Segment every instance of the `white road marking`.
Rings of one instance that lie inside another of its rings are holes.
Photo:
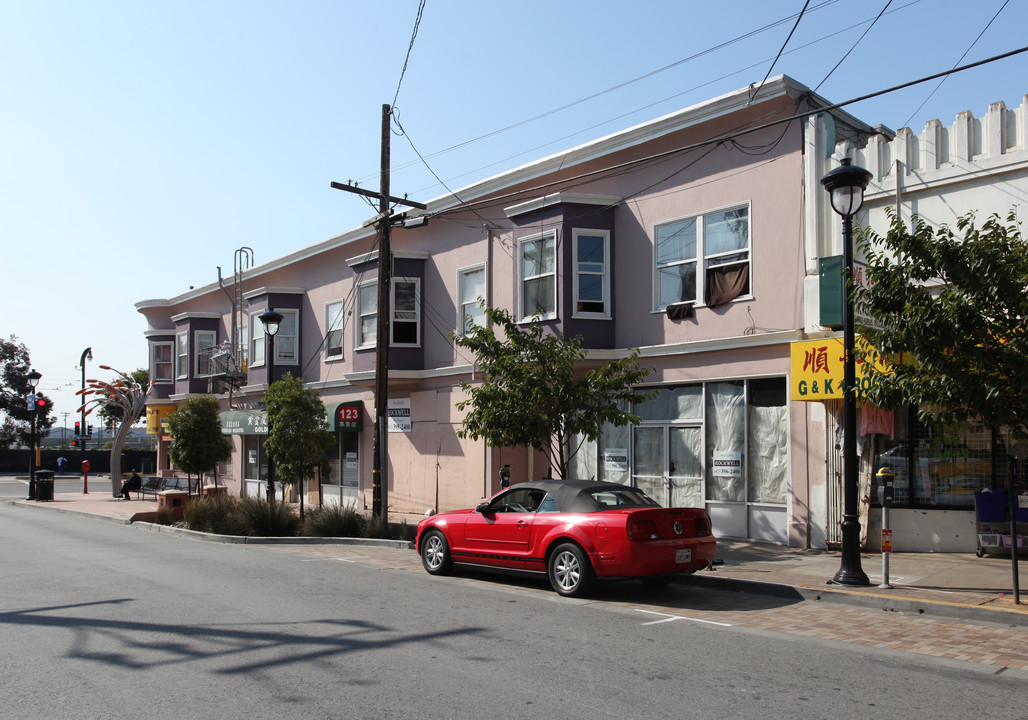
[[[679,620],[685,620],[693,622],[715,625],[725,627],[731,627],[731,623],[725,623],[695,618],[664,613],[636,608],[636,611],[647,614],[662,616],[662,619],[643,623],[644,626],[648,625],[652,625]]]

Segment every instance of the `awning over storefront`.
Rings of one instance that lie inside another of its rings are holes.
[[[230,411],[222,412],[219,416],[222,428],[222,433],[228,435],[266,435],[268,432],[267,415],[265,411],[257,410],[247,410],[243,411]]]

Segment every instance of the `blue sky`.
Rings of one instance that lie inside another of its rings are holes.
[[[107,377],[100,363],[127,371],[146,366],[145,322],[133,305],[143,299],[169,298],[231,274],[236,248],[251,247],[258,265],[353,228],[375,213],[361,198],[329,188],[330,181],[356,181],[377,189],[382,104],[394,104],[405,134],[392,136],[392,194],[426,200],[533,160],[691,105],[784,72],[835,103],[1027,46],[1028,6],[1017,0],[812,0],[787,43],[805,0],[557,1],[427,0],[401,83],[420,0],[390,0],[380,3],[333,0],[266,1],[8,0],[0,5],[0,244],[3,262],[1,335],[24,341],[59,414],[76,411],[80,352],[92,346],[88,377]],[[950,124],[963,109],[981,117],[993,101],[1017,108],[1028,91],[1028,53],[847,107],[864,122],[920,130],[930,118]]]

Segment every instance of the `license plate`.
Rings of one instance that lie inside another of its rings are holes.
[[[676,563],[686,563],[691,562],[692,558],[691,553],[692,553],[691,548],[686,548],[682,549],[676,549],[675,560]]]

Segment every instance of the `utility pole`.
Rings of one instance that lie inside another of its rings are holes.
[[[390,150],[391,106],[385,103],[382,107],[380,189],[378,193],[354,186],[333,182],[330,187],[379,199],[379,215],[372,221],[364,225],[375,224],[379,234],[376,351],[374,447],[373,452],[373,514],[386,521],[388,509],[388,441],[387,437],[388,373],[388,356],[390,341],[390,303],[391,263],[390,232],[392,219],[389,206],[391,202],[425,210],[427,205],[402,198],[390,197]]]

